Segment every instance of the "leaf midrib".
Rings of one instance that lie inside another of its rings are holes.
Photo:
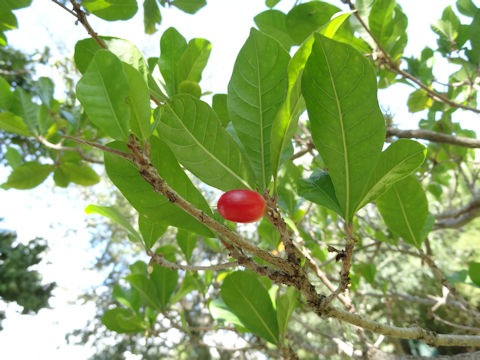
[[[275,341],[278,342],[277,336],[275,336],[265,322],[251,302],[250,302],[248,298],[244,296],[243,292],[238,288],[237,287],[238,292],[240,295],[244,300],[251,308],[255,314],[259,319],[261,323]]]
[[[109,92],[107,90],[106,84],[103,77],[102,72],[101,72],[97,62],[95,62],[95,65],[97,69],[101,83],[103,89],[107,99],[107,104],[108,104],[113,115],[114,120],[120,130],[120,132],[124,138],[127,138],[127,134],[124,131],[121,125],[116,112],[111,101]]]
[[[410,160],[423,151],[419,151],[403,159],[403,160],[393,167],[388,171],[380,178],[374,184],[367,192],[362,198],[357,209],[357,210],[367,204],[364,203],[366,199],[368,199],[370,195],[377,186],[379,184],[391,173],[397,168],[401,166],[406,162]],[[372,175],[373,176],[376,169],[372,169]],[[396,181],[399,181],[403,178],[400,178]],[[404,176],[408,176],[408,174]],[[380,158],[379,161],[381,160]]]
[[[401,211],[409,232],[416,246],[418,243],[416,237],[414,234],[412,229],[408,218],[402,201],[400,197],[396,188],[394,186],[394,191],[397,198],[399,202],[399,204]]]
[[[261,82],[259,63],[258,51],[257,42],[255,38],[253,38],[255,50],[256,66],[258,89],[259,108],[260,136],[261,162],[262,164],[261,168],[262,174],[262,179],[263,189],[267,188],[266,187],[265,163],[264,135],[263,120],[263,105],[262,101]]]
[[[350,216],[349,212],[350,204],[350,191],[349,172],[348,151],[346,141],[346,136],[343,121],[344,121],[341,109],[340,103],[335,84],[333,80],[333,76],[328,58],[322,43],[319,43],[324,56],[331,82],[334,93],[335,102],[336,102],[340,125],[342,138],[342,142],[344,153],[345,175],[345,189],[346,193],[345,200],[345,215],[347,222]]]
[[[192,133],[185,125],[182,120],[177,114],[169,103],[166,104],[166,105],[174,116],[178,122],[186,132],[201,149],[223,168],[230,174],[246,187],[246,188],[251,189],[251,188],[248,183],[247,183],[228,167],[224,164],[201,144]]]

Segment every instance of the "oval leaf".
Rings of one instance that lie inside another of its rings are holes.
[[[134,16],[138,9],[137,2],[136,0],[83,0],[82,4],[88,11],[101,18],[108,21],[123,20],[129,19]]]
[[[308,179],[299,179],[297,182],[298,194],[304,198],[317,204],[330,209],[342,216],[344,215],[336,197],[334,187],[330,177],[325,171],[318,174],[314,174]]]
[[[415,141],[408,139],[400,139],[393,143],[381,154],[375,167],[371,174],[367,187],[367,190],[357,209],[358,210],[388,190],[391,185],[409,175],[424,162],[426,152],[426,148],[421,144]]]
[[[389,190],[376,199],[377,206],[383,218],[389,229],[401,236],[404,241],[417,247],[420,247],[424,239],[424,227],[427,220],[428,212],[428,202],[424,191],[420,183],[414,175],[410,175],[404,179],[393,184]]]
[[[312,135],[315,145],[326,165],[334,186],[336,195],[345,218],[348,222],[352,220],[355,211],[364,194],[369,176],[381,152],[385,136],[385,121],[378,104],[375,72],[368,59],[349,45],[329,39],[319,34],[315,34],[315,42],[303,73],[302,82],[302,89],[311,123]]]
[[[27,162],[22,165],[18,166],[10,175],[6,183],[1,186],[6,189],[10,188],[21,189],[21,190],[33,188],[41,184],[54,169],[54,165],[43,165],[36,162]]]
[[[276,115],[285,100],[287,89],[287,68],[290,57],[284,48],[272,38],[252,28],[249,37],[240,51],[237,57],[228,87],[228,107],[234,128],[246,151],[256,176],[257,183],[261,189],[266,189],[270,181],[271,176],[270,153],[271,128]]]
[[[101,320],[104,325],[110,330],[114,331],[118,333],[136,333],[141,332],[146,330],[146,326],[142,320],[129,310],[121,308],[117,308],[106,311]]]
[[[110,153],[105,153],[105,165],[108,176],[137,211],[147,217],[152,221],[164,225],[170,225],[192,231],[205,236],[212,236],[211,232],[202,224],[185,212],[154,191],[151,185],[144,180],[139,173],[137,168],[128,161]],[[183,197],[207,214],[211,214],[210,208],[203,197],[177,163],[173,154],[165,144],[153,136],[151,142],[151,161],[165,181]],[[116,142],[108,145],[123,151],[128,151],[124,143]]]
[[[156,242],[166,231],[168,226],[151,221],[150,219],[142,215],[139,215],[138,223],[140,232],[142,236],[146,249],[151,249]]]
[[[17,116],[12,113],[8,112],[2,112],[0,115],[0,128],[8,132],[12,133],[26,137],[31,136],[30,132],[29,132],[28,128],[21,117]]]
[[[141,238],[139,233],[135,230],[127,219],[116,209],[112,207],[95,205],[89,204],[85,209],[85,213],[90,214],[98,214],[108,218],[122,227],[129,233],[136,242],[141,242]]]
[[[224,279],[220,293],[224,302],[249,330],[272,343],[277,344],[279,340],[279,331],[276,312],[274,309],[270,296],[260,280],[255,274],[239,271],[230,274]]]
[[[121,61],[112,53],[106,50],[98,50],[90,63],[85,73],[77,85],[76,89],[78,98],[82,104],[90,120],[97,126],[114,139],[126,140],[128,136],[128,125],[130,117],[130,109],[125,100],[129,93],[128,81],[125,75]]]
[[[174,152],[177,160],[196,176],[209,185],[225,191],[241,188],[249,188],[252,181],[251,171],[237,144],[222,126],[215,112],[206,103],[187,94],[181,94],[173,97],[171,104],[167,104],[155,115],[158,122],[158,133]]]

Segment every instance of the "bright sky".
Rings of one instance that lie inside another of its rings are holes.
[[[85,230],[86,216],[83,210],[88,204],[72,186],[65,190],[53,187],[53,180],[49,179],[44,184],[30,191],[0,190],[1,217],[6,218],[0,227],[17,231],[19,241],[25,242],[37,236],[47,238],[51,249],[40,269],[46,282],[56,281],[59,285],[51,302],[52,310],[43,310],[36,316],[17,315],[18,307],[10,306],[0,334],[0,348],[3,359],[55,359],[85,360],[91,353],[91,349],[65,345],[64,334],[82,326],[95,312],[91,306],[75,304],[76,297],[89,287],[102,281],[104,276],[86,270],[96,255],[89,247],[90,234]],[[139,13],[132,21],[111,23],[103,21],[91,15],[89,19],[94,29],[102,35],[110,35],[128,39],[135,43],[146,56],[158,56],[160,34],[170,26],[175,26],[186,38],[203,37],[213,42],[212,53],[203,78],[202,89],[216,92],[225,92],[236,55],[247,37],[255,15],[266,9],[263,0],[244,0],[240,1],[208,0],[208,5],[193,17],[175,9],[162,10],[163,22],[159,32],[151,37],[143,34],[143,19],[141,7]],[[9,43],[29,53],[49,45],[53,51],[52,64],[59,56],[72,56],[75,42],[87,36],[83,28],[75,25],[73,17],[50,1],[34,0],[31,7],[16,12],[20,29],[7,33]],[[401,4],[409,19],[409,41],[408,52],[417,54],[427,43],[434,47],[435,37],[428,25],[439,18],[444,7],[453,4],[454,0],[400,0]],[[396,120],[402,128],[417,127],[419,116],[413,116],[405,110],[406,97],[412,90],[403,86],[394,91],[380,92],[380,102],[397,114]],[[465,112],[457,112],[464,126],[473,126],[477,118]],[[280,9],[287,11],[295,1],[283,0],[280,4]],[[0,168],[0,184],[5,181],[9,173],[8,169]],[[44,67],[39,75],[56,77]],[[95,186],[101,191],[102,184]]]

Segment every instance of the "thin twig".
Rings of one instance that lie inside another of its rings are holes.
[[[64,146],[61,144],[54,144],[50,142],[41,136],[36,136],[36,139],[43,145],[48,148],[59,151],[66,151],[75,152],[79,154],[82,159],[88,162],[101,164],[105,163],[101,160],[95,159],[91,157],[84,153],[80,147],[72,147]]]
[[[395,61],[393,61],[386,50],[385,50],[376,37],[371,31],[358,12],[351,0],[345,0],[344,2],[349,6],[353,13],[355,17],[359,22],[375,43],[378,49],[383,55],[383,60],[390,70],[400,75],[404,78],[411,81],[417,85],[425,91],[435,100],[445,103],[452,107],[456,108],[460,108],[471,111],[476,113],[480,113],[480,110],[472,107],[455,102],[450,99],[444,95],[437,92],[421,82],[421,81],[414,76],[400,69]]]
[[[388,127],[386,130],[387,137],[391,136],[395,136],[399,138],[411,138],[422,139],[432,141],[438,143],[442,143],[460,146],[470,148],[480,148],[480,140],[478,139],[439,133],[434,131],[427,130],[421,129],[403,130],[393,127]]]
[[[76,142],[80,144],[88,145],[99,149],[116,155],[126,159],[132,162],[133,162],[134,158],[132,155],[106,146],[93,142],[87,140],[81,139],[66,135],[61,135],[62,137]]]
[[[211,270],[215,271],[227,269],[239,266],[238,261],[229,262],[221,264],[211,265],[207,266],[189,265],[185,265],[174,263],[169,261],[159,254],[155,254],[150,250],[146,253],[151,256],[153,261],[161,266],[169,268],[173,270],[177,269],[181,270],[192,271],[206,271]]]

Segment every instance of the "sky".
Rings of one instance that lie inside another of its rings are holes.
[[[56,281],[58,286],[50,303],[52,308],[41,310],[37,316],[18,315],[16,306],[8,306],[7,319],[3,322],[4,330],[0,332],[0,348],[2,359],[55,359],[84,360],[91,354],[92,349],[65,344],[64,334],[82,326],[86,319],[93,317],[95,310],[93,306],[76,304],[76,297],[91,286],[102,282],[104,275],[88,270],[96,255],[89,245],[90,235],[86,229],[87,216],[83,210],[90,202],[84,199],[79,190],[71,186],[65,190],[54,187],[50,177],[46,182],[33,190],[23,191],[13,189],[6,191],[0,189],[0,214],[5,220],[0,227],[15,230],[19,241],[25,242],[37,236],[49,239],[50,250],[39,268],[46,282]],[[171,8],[162,10],[163,22],[158,32],[153,37],[143,34],[143,16],[141,6],[138,15],[126,22],[106,22],[93,16],[88,17],[92,26],[99,34],[116,36],[130,40],[136,44],[146,57],[158,55],[160,34],[170,26],[175,26],[185,38],[202,37],[212,41],[212,53],[203,77],[202,89],[216,92],[226,92],[236,55],[248,36],[255,15],[266,9],[263,0],[208,0],[208,5],[193,16]],[[51,64],[64,56],[72,56],[75,42],[88,36],[80,25],[75,25],[73,17],[50,1],[34,0],[31,7],[15,12],[19,21],[19,29],[6,33],[10,44],[27,52],[33,52],[48,45],[52,48]],[[418,54],[426,43],[433,47],[436,37],[428,25],[439,18],[445,6],[454,4],[454,0],[399,0],[409,19],[409,44],[407,48],[407,54]],[[406,98],[413,89],[401,86],[379,94],[380,102],[384,108],[388,108],[396,115],[395,119],[401,128],[415,128],[422,114],[412,116],[405,108]],[[477,129],[478,118],[464,111],[457,111],[455,117],[466,127]],[[48,67],[41,67],[38,76],[57,77]],[[287,12],[294,0],[283,0],[278,8]],[[0,183],[5,182],[10,170],[0,167]],[[105,184],[99,184],[94,189],[101,192]],[[448,73],[444,71],[437,74],[440,79]]]

